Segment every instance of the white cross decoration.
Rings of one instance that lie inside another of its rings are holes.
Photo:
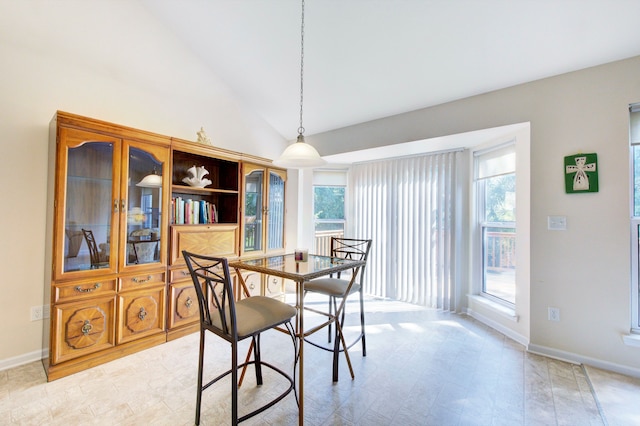
[[[586,164],[586,155],[581,157],[576,157],[575,159],[576,165],[566,165],[566,174],[576,173],[573,180],[573,191],[589,190],[589,178],[585,172],[596,172],[596,163],[592,163]]]

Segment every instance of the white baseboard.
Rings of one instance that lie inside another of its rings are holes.
[[[640,378],[640,369],[630,367],[614,363],[577,354],[539,345],[530,344],[527,349],[529,352],[568,362],[576,364],[584,364],[597,368],[633,377]]]
[[[548,357],[575,364],[583,364],[593,366],[593,367],[622,374],[633,377],[640,378],[640,369],[630,367],[610,362],[552,348],[529,343],[527,338],[502,325],[501,324],[486,317],[471,309],[467,309],[466,313],[470,316],[488,326],[496,330],[519,343],[525,346],[528,352]]]
[[[44,358],[48,356],[48,350],[38,350],[15,357],[9,358],[4,360],[0,360],[0,371],[6,370],[36,361],[40,361]]]
[[[521,334],[517,333],[512,330],[493,320],[471,309],[467,308],[466,310],[466,314],[477,320],[482,323],[494,329],[526,347],[529,343],[527,338]]]

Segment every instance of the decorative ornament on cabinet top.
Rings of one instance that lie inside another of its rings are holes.
[[[198,188],[203,188],[207,186],[212,184],[212,181],[203,177],[210,173],[202,166],[196,167],[195,165],[187,170],[190,176],[183,178],[183,182],[188,184],[190,186]]]
[[[201,128],[197,133],[197,142],[203,144],[212,145],[212,142],[204,130],[202,126]]]

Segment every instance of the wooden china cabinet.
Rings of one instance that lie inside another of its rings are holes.
[[[46,261],[50,266],[46,289],[50,302],[50,323],[44,335],[50,350],[44,364],[50,380],[67,375],[80,370],[165,341],[165,301],[168,215],[165,208],[168,195],[169,153],[170,139],[159,135],[116,126],[58,111],[51,125],[50,158],[50,207]]]
[[[270,160],[218,148],[211,145],[182,140],[59,111],[51,122],[50,133],[45,289],[45,297],[50,309],[50,318],[44,329],[44,347],[49,349],[42,361],[50,381],[196,331],[199,327],[199,313],[195,291],[182,256],[182,250],[234,259],[243,256],[284,252],[284,190],[286,171],[270,167]],[[265,289],[264,278],[248,273],[245,277],[254,294]],[[196,171],[207,181],[200,185],[189,179]]]

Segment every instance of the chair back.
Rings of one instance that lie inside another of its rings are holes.
[[[227,259],[200,255],[183,251],[183,256],[185,260],[195,287],[199,306],[201,330],[207,329],[229,341],[238,340],[234,296]]]
[[[92,230],[81,229],[87,244],[89,249],[91,266],[93,268],[98,268],[100,262],[98,250]]]
[[[331,253],[332,257],[337,257],[354,260],[363,260],[366,262],[371,248],[372,240],[370,239],[358,239],[338,237],[331,237]],[[362,281],[366,264],[360,268],[360,281],[362,284]]]

